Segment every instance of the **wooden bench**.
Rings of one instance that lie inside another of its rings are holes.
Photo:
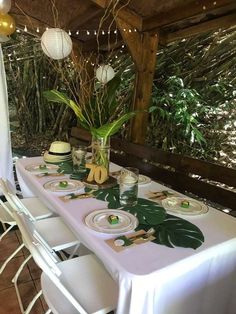
[[[181,155],[168,152],[150,147],[123,141],[114,137],[111,140],[111,161],[122,166],[131,166],[139,168],[140,173],[148,176],[157,181],[161,182],[170,186],[174,189],[182,193],[189,192],[213,202],[230,208],[236,211],[236,170],[208,162]],[[75,127],[71,129],[71,136],[70,141],[72,145],[87,144],[91,142],[91,135],[86,130]]]

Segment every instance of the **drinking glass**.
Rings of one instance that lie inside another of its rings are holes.
[[[76,165],[77,171],[75,172],[86,172],[86,166],[85,168],[86,163],[86,159],[87,147],[85,146],[78,146],[73,152],[73,163],[75,167]]]
[[[133,206],[137,204],[138,186],[139,170],[136,168],[130,167],[126,167],[121,170],[120,178],[119,176],[120,197],[120,204],[126,206]]]

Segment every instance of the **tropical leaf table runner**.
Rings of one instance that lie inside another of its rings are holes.
[[[180,247],[198,249],[204,241],[204,236],[198,227],[186,220],[176,216],[168,214],[164,208],[155,202],[142,198],[138,198],[137,205],[130,207],[122,207],[119,201],[119,186],[113,188],[93,191],[90,189],[86,188],[84,192],[90,192],[99,200],[108,202],[108,208],[113,209],[120,209],[129,212],[137,217],[139,221],[139,226],[135,229],[148,231],[151,227],[155,230],[154,235],[155,239],[151,241],[166,246],[173,248],[176,247]]]

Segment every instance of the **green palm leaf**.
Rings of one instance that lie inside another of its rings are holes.
[[[106,138],[113,135],[118,132],[120,128],[122,125],[136,114],[135,112],[131,112],[125,114],[118,119],[111,123],[107,124],[104,125],[96,129],[95,128],[91,128],[91,130],[92,134],[98,137],[102,137]]]
[[[204,237],[201,231],[198,227],[187,221],[179,217],[167,214],[166,218],[161,224],[157,225],[150,225],[148,226],[144,224],[139,225],[137,229],[143,229],[147,231],[151,227],[155,229],[154,236],[157,238],[153,242],[173,248],[174,247],[178,247],[191,248],[196,249],[201,246],[204,241]]]
[[[79,105],[77,104],[66,95],[63,93],[56,90],[48,90],[50,91],[45,91],[43,92],[44,98],[45,96],[47,100],[56,103],[63,103],[70,107],[74,112],[77,117],[80,121],[85,122],[86,120]]]

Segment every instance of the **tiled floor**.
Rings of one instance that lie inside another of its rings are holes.
[[[3,272],[0,276],[0,314],[21,314],[20,309],[18,303],[14,285],[11,281],[15,274],[22,261],[27,257],[29,253],[27,249],[21,250],[14,259],[12,259]],[[25,309],[29,303],[40,288],[40,280],[41,270],[37,266],[32,259],[31,259],[25,267],[20,276],[18,280],[20,292],[23,302]],[[2,265],[3,261],[19,246],[21,242],[21,238],[20,234],[18,230],[14,231],[11,231],[7,236],[6,235],[0,243],[0,265]],[[48,308],[45,302],[42,296],[35,304],[30,314],[41,314],[45,313]]]

